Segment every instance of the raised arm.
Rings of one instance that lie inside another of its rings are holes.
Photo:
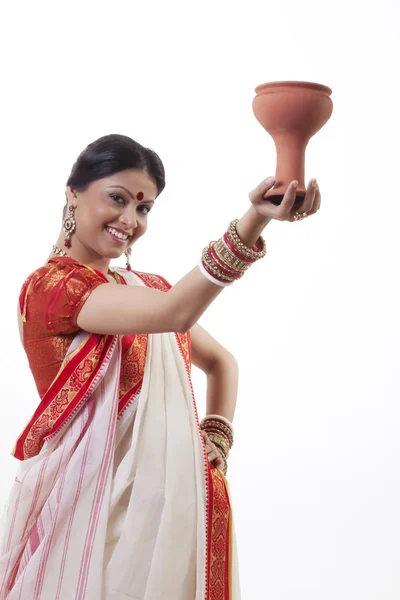
[[[223,289],[207,280],[196,267],[186,275],[168,291],[164,292],[140,286],[119,286],[107,284],[99,285],[89,296],[78,315],[77,322],[80,328],[86,331],[101,334],[116,334],[159,333],[173,331],[186,333]]]
[[[207,279],[197,266],[171,288],[167,293],[139,286],[117,286],[106,284],[98,286],[89,296],[78,315],[77,322],[80,328],[89,332],[104,334],[160,333],[169,331],[186,332],[192,327],[224,288]],[[249,194],[251,205],[247,212],[236,224],[236,231],[242,243],[248,248],[254,245],[265,227],[271,219],[284,220],[293,220],[293,208],[296,197],[296,185],[290,185],[280,206],[275,206],[263,199],[264,194],[273,186],[273,179],[263,182]],[[310,185],[302,209],[308,209],[308,215],[318,210],[314,188]]]

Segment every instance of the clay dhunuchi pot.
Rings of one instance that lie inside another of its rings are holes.
[[[298,180],[299,184],[297,190],[295,207],[299,205],[305,196],[306,190],[304,178],[305,174],[305,151],[310,138],[321,129],[331,116],[333,108],[333,104],[330,96],[332,91],[329,87],[316,83],[296,81],[268,82],[255,88],[256,95],[253,101],[253,112],[258,121],[272,137],[276,147],[277,157],[274,188],[267,192],[266,197],[276,205],[280,204],[291,180]]]

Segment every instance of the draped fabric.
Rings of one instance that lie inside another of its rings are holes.
[[[98,600],[240,600],[234,529],[228,483],[222,472],[209,464],[200,431],[190,375],[190,346],[188,337],[173,333],[151,334],[142,339],[134,337],[131,342],[124,336],[99,336],[78,331],[70,344],[59,371],[42,398],[38,408],[17,441],[13,454],[21,460],[3,517],[0,551],[0,600]],[[168,288],[169,284],[157,276],[127,272],[121,269],[114,274],[120,283]],[[131,379],[123,377],[123,362],[128,365],[127,355],[134,362],[143,364],[141,379],[131,367]],[[82,367],[90,365],[82,377]]]

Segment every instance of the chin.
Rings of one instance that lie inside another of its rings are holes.
[[[125,250],[120,251],[116,250],[115,250],[111,252],[109,251],[106,255],[106,257],[110,259],[117,259],[123,256]]]
[[[97,254],[104,259],[117,259],[124,255],[123,254],[125,250],[125,248],[121,249],[117,248],[111,248],[102,244],[103,245],[98,245],[97,249],[93,248]]]

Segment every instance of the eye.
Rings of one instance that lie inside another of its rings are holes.
[[[109,193],[109,197],[117,203],[121,204],[125,204],[125,200],[121,195],[114,193],[110,194]]]
[[[150,214],[148,213],[152,210],[151,209],[150,207],[145,205],[138,206],[139,210],[144,209],[145,212],[144,213],[145,215]]]

